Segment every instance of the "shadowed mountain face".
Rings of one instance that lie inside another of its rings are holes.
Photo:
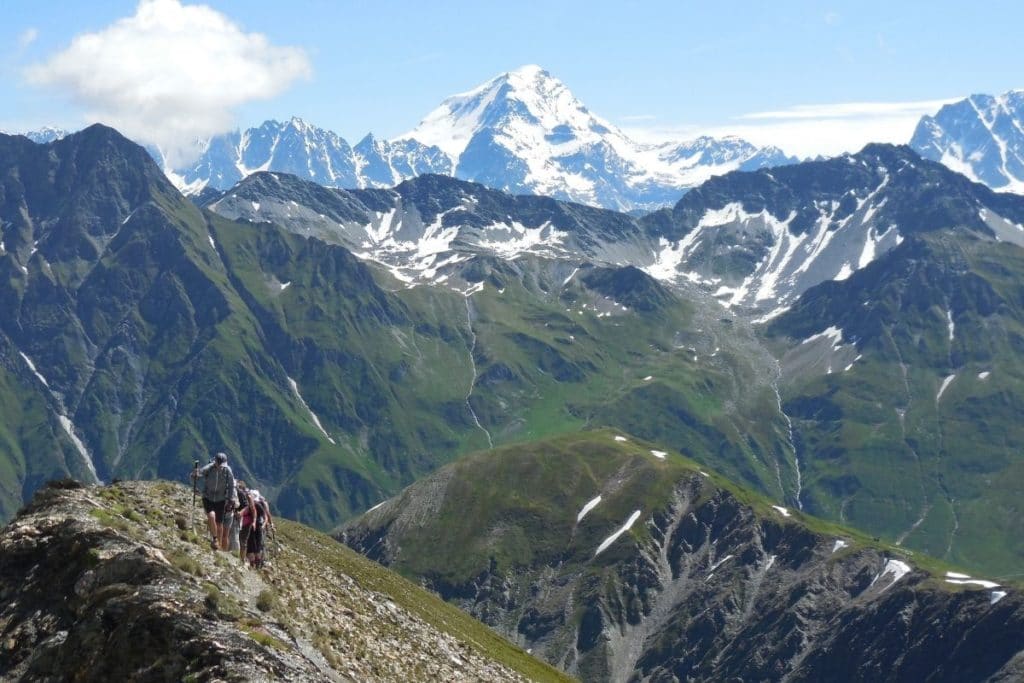
[[[906,681],[1009,680],[1022,675],[1021,593],[944,568],[932,560],[787,509],[733,485],[691,461],[615,431],[599,431],[500,449],[449,465],[346,526],[340,536],[352,547],[426,585],[545,659],[587,681],[669,680]]]
[[[3,138],[3,293],[2,336],[7,405],[3,443],[7,513],[45,479],[67,471],[85,480],[153,476],[180,477],[193,460],[222,447],[233,453],[237,472],[275,485],[281,505],[298,515],[315,495],[337,497],[343,510],[369,495],[403,467],[383,477],[321,431],[299,392],[305,382],[302,367],[322,377],[327,345],[312,349],[301,333],[289,334],[273,309],[293,266],[328,292],[339,287],[351,295],[332,304],[356,320],[353,328],[409,323],[398,302],[389,302],[362,265],[342,250],[294,238],[271,228],[254,230],[205,214],[178,195],[143,150],[109,129],[96,126],[47,146],[30,145],[20,138]],[[313,496],[295,478],[320,458],[334,461],[332,476],[320,477]],[[347,408],[353,418],[374,395],[368,384]],[[236,429],[239,414],[248,415],[260,430]],[[348,363],[347,370],[358,377],[365,360]]]

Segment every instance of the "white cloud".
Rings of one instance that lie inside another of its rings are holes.
[[[829,156],[857,151],[869,142],[908,143],[921,116],[934,113],[943,105],[955,99],[901,102],[860,102],[793,106],[783,110],[748,113],[734,118],[730,123],[709,126],[687,125],[660,127],[627,127],[626,132],[640,140],[654,142],[692,138],[702,134],[720,137],[727,135],[739,136],[757,145],[775,145],[787,153],[801,157]]]
[[[172,166],[188,162],[199,153],[199,139],[231,129],[234,124],[236,107],[248,102],[276,97],[298,79],[311,77],[311,66],[305,53],[301,48],[273,46],[263,34],[246,33],[226,16],[204,5],[183,5],[177,0],[141,0],[134,15],[119,20],[96,33],[78,34],[67,48],[25,71],[29,83],[61,89],[83,106],[89,119],[110,124],[135,140],[159,146]]]
[[[34,27],[29,27],[21,32],[18,37],[17,41],[20,48],[25,49],[38,39],[39,31]]]

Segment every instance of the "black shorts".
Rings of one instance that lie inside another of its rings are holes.
[[[246,540],[246,553],[249,554],[259,555],[263,549],[263,530],[257,526],[249,527],[250,531]]]
[[[253,529],[252,525],[247,526],[241,526],[239,533],[239,539],[240,549],[244,551],[247,549],[248,539]]]
[[[211,511],[215,513],[215,518],[217,523],[223,523],[227,500],[215,502],[209,500],[205,498],[202,499],[204,512],[208,515]]]

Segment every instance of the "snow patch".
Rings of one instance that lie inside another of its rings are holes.
[[[774,505],[771,507],[777,511],[785,517],[791,517],[791,513],[787,508],[779,506]]]
[[[982,380],[983,381],[987,380],[990,375],[990,371],[984,371],[978,374],[978,379]]]
[[[622,534],[629,530],[641,515],[641,510],[635,510],[630,516],[624,524],[617,530],[603,541],[599,546],[595,552],[595,557],[612,545]]]
[[[292,283],[289,281],[287,282],[279,283],[279,290],[283,291],[284,290],[291,286]]]
[[[1007,595],[1007,591],[993,591],[991,594],[990,604],[993,605],[997,603]]]
[[[627,438],[620,435],[616,435],[614,438],[615,441],[620,442],[627,442],[628,440]]]
[[[384,505],[384,503],[387,501],[383,501],[375,505],[366,511],[366,513],[372,512],[377,509]]]
[[[667,453],[663,451],[657,450],[650,450],[651,454],[655,457],[660,459],[664,459],[667,455]]]
[[[764,570],[766,572],[773,566],[776,560],[776,556],[774,555],[769,556],[769,557],[765,567]]]
[[[58,420],[80,455],[84,463],[96,482],[100,483],[93,460],[85,445],[78,436],[74,425],[70,419],[66,415],[58,414]]]
[[[803,340],[801,343],[803,345],[811,343],[819,339],[826,338],[831,339],[833,349],[838,349],[843,342],[843,334],[842,330],[834,326],[830,326],[825,330]]]
[[[869,586],[869,588],[884,577],[889,576],[893,577],[888,584],[882,590],[883,592],[889,588],[911,571],[911,567],[903,561],[893,559],[889,559],[886,563],[882,570],[873,580]]]
[[[945,579],[945,582],[957,585],[976,585],[983,588],[990,589],[999,587],[999,584],[990,581],[975,579]]]
[[[586,503],[577,514],[577,523],[581,522],[585,516],[601,502],[603,496],[599,495]]]
[[[467,298],[478,292],[483,291],[485,282],[481,281],[471,285],[464,291],[457,290]]]
[[[846,547],[848,547],[848,543],[845,540],[837,539],[834,544],[832,550],[833,554]]]
[[[946,572],[945,577],[945,582],[956,585],[976,585],[983,588],[990,589],[1001,587],[998,583],[985,580],[975,579],[965,574],[953,572]]]
[[[955,335],[955,323],[954,323],[951,310],[947,310],[946,315],[947,319],[948,335],[949,341],[953,342]]]
[[[325,430],[316,414],[311,409],[300,394],[298,386],[295,380],[290,377],[286,377],[294,394],[303,407],[305,408],[315,425],[327,439],[330,443],[334,444],[336,443]]]
[[[935,400],[936,404],[940,401],[942,396],[946,390],[956,377],[956,373],[945,377],[936,395]]]
[[[731,553],[725,557],[714,564],[709,570],[710,572],[714,571],[726,562],[734,557]]]
[[[23,359],[33,373],[40,381],[45,387],[49,388],[48,382],[38,371],[34,363],[25,353],[19,352],[19,354]]]

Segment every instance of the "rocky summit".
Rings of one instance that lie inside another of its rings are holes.
[[[278,521],[268,566],[259,572],[243,568],[234,554],[213,552],[189,527],[191,492],[178,484],[137,482],[90,488],[67,479],[44,488],[0,534],[0,680],[43,681],[491,681],[564,680],[559,673],[529,657],[465,615],[422,590],[356,555],[331,539],[292,522]],[[201,526],[201,511],[192,521]]]

